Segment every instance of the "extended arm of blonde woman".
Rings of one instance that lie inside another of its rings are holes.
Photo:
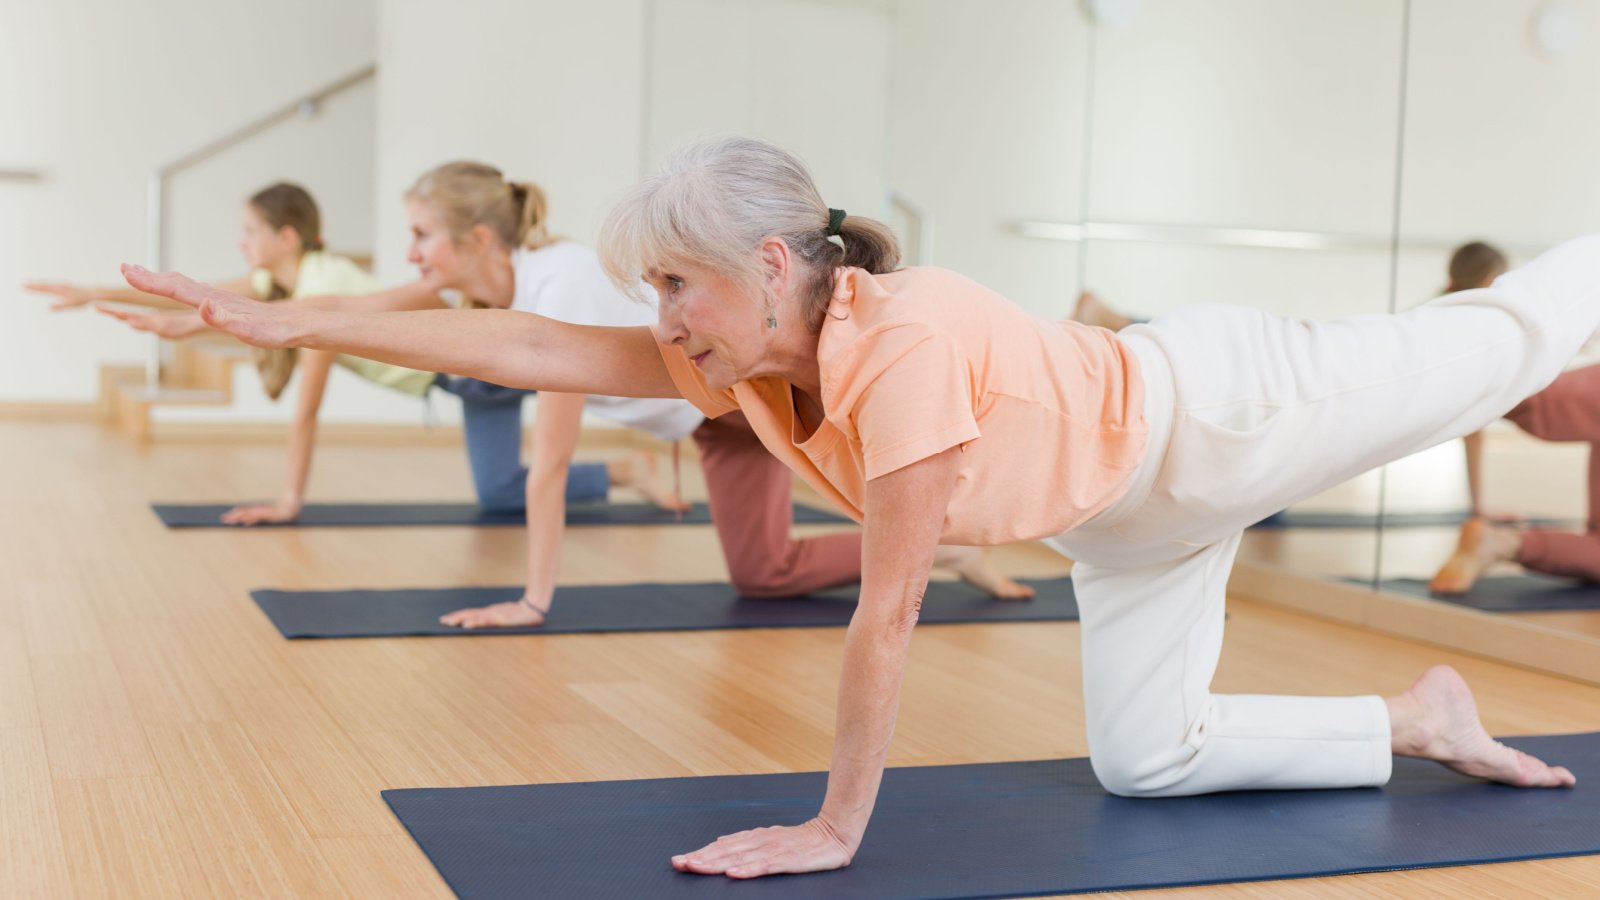
[[[587,397],[583,395],[542,392],[537,397],[532,444],[526,483],[527,577],[524,595],[520,599],[481,607],[456,610],[440,618],[442,624],[469,629],[540,625],[551,608],[560,561],[566,509],[566,481],[581,433],[582,414]]]
[[[153,334],[166,339],[183,339],[210,329],[197,312],[187,309],[169,312],[133,310],[107,306],[97,305],[96,311],[123,322],[135,330]]]
[[[487,310],[464,314],[451,310],[379,313],[355,313],[320,310],[297,304],[262,303],[194,281],[176,273],[153,273],[137,266],[123,266],[125,275],[136,288],[171,298],[198,310],[207,324],[255,346],[271,348],[294,346],[340,352],[421,370],[460,374],[502,385],[543,391],[635,397],[680,397],[649,328],[642,326],[618,328],[572,325],[533,314],[507,310]]]
[[[427,281],[419,280],[388,289],[362,295],[328,295],[299,298],[292,302],[307,308],[320,310],[365,313],[436,309],[447,308],[438,290]]]
[[[60,311],[85,306],[90,304],[113,303],[149,307],[166,310],[186,310],[184,305],[166,297],[134,289],[113,287],[87,287],[65,282],[30,281],[23,284],[25,290],[55,297],[50,309]],[[220,289],[235,293],[248,294],[253,287],[249,278],[240,278],[217,285]]]

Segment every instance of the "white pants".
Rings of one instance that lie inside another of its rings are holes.
[[[1192,307],[1121,332],[1143,365],[1150,447],[1123,499],[1081,527],[1046,542],[1077,562],[1072,575],[1081,611],[1088,740],[1094,771],[1108,791],[1127,796],[1174,796],[1228,790],[1372,786],[1387,782],[1391,766],[1389,720],[1382,698],[1215,695],[1209,691],[1222,643],[1226,584],[1243,528],[1282,508],[1384,463],[1481,428],[1551,382],[1600,325],[1600,235],[1568,242],[1483,289],[1453,294],[1399,315],[1366,315],[1325,323],[1280,318],[1252,309],[1212,306]]]

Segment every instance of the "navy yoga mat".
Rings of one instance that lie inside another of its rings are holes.
[[[1428,581],[1413,579],[1387,580],[1381,583],[1381,590],[1440,600],[1485,611],[1500,612],[1524,612],[1578,610],[1600,610],[1600,585],[1530,573],[1519,575],[1489,577],[1478,580],[1471,591],[1464,595],[1433,595],[1428,592]]]
[[[382,503],[378,504],[307,504],[295,522],[250,526],[254,528],[283,527],[384,526],[467,526],[524,525],[524,512],[489,512],[474,504],[428,503]],[[568,505],[566,525],[665,525],[679,523],[675,515],[651,504],[637,503],[595,503]],[[232,506],[225,504],[152,504],[153,510],[168,528],[228,528],[219,519]],[[848,523],[849,519],[824,509],[797,503],[794,507],[794,521],[799,524]],[[710,524],[710,513],[706,504],[697,504],[682,516],[682,524]]]
[[[668,859],[733,832],[759,826],[801,823],[817,812],[826,783],[823,773],[709,777],[523,786],[389,790],[382,795],[449,885],[463,900],[496,900],[523,896],[775,900],[782,898],[910,898],[1013,897],[1270,880],[1600,853],[1600,733],[1508,739],[1507,743],[1573,769],[1580,781],[1575,789],[1521,790],[1465,778],[1432,763],[1396,758],[1392,782],[1380,789],[1230,793],[1189,798],[1133,800],[1109,796],[1097,783],[1086,759],[888,769],[866,839],[849,869],[747,881],[675,873]]]
[[[1268,517],[1250,527],[1260,529],[1377,528],[1378,520],[1376,513],[1325,512],[1285,510]],[[1452,512],[1428,512],[1388,513],[1383,518],[1384,528],[1399,528],[1457,526],[1466,521],[1470,514],[1464,511]],[[1529,520],[1529,524],[1541,527],[1561,527],[1572,523],[1562,520],[1541,518]]]
[[[257,590],[250,594],[285,638],[338,638],[437,635],[484,635],[847,626],[857,600],[858,587],[852,586],[803,597],[742,599],[725,582],[565,587],[558,588],[552,613],[544,626],[464,631],[437,623],[440,615],[459,608],[513,600],[522,595],[521,587],[476,587],[443,589],[304,591]],[[1033,600],[999,600],[960,582],[931,582],[920,614],[922,624],[1077,620],[1078,612],[1069,577],[1023,582],[1034,586],[1038,595]]]

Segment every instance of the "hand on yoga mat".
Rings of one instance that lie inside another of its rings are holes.
[[[144,292],[170,298],[197,309],[205,323],[252,345],[272,349],[294,345],[296,333],[293,323],[304,313],[290,304],[268,304],[197,282],[178,273],[154,273],[139,266],[124,263],[121,269],[130,286]]]
[[[723,874],[733,878],[753,878],[775,874],[791,874],[826,871],[844,867],[850,863],[860,838],[847,842],[820,816],[798,826],[780,826],[755,829],[721,837],[711,844],[695,852],[672,857],[673,868],[681,872],[703,874]]]
[[[280,523],[291,522],[297,519],[301,511],[300,501],[290,500],[282,500],[273,504],[249,504],[236,506],[222,515],[220,520],[225,524],[230,525],[247,526],[264,523]]]
[[[447,626],[458,627],[469,630],[481,628],[537,626],[543,624],[545,617],[527,597],[514,601],[503,602],[482,607],[468,608],[453,611],[440,617],[439,622]],[[548,605],[541,607],[548,611]]]

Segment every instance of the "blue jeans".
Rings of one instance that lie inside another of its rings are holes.
[[[466,446],[473,479],[480,506],[491,511],[520,511],[526,507],[525,489],[528,470],[520,463],[522,398],[535,392],[490,384],[479,379],[436,375],[435,386],[460,398],[462,402]],[[609,476],[604,462],[573,463],[569,468],[565,494],[567,502],[605,500],[609,486]]]

